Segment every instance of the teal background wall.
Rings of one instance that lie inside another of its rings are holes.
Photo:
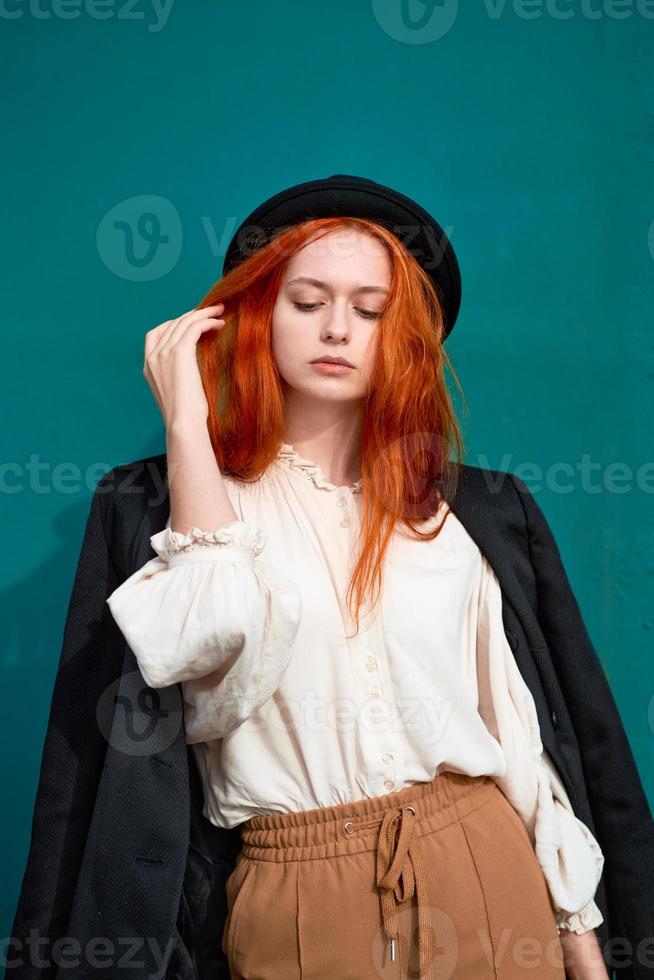
[[[1,694],[4,768],[2,934],[8,936],[26,854],[40,758],[67,605],[93,487],[105,469],[165,449],[161,418],[142,374],[144,333],[153,326],[192,307],[221,272],[223,252],[236,225],[265,197],[294,182],[341,172],[368,176],[417,198],[448,228],[460,258],[465,286],[460,320],[446,345],[468,398],[466,461],[516,472],[527,481],[552,524],[572,583],[617,700],[650,800],[654,802],[653,542],[654,460],[652,443],[654,216],[652,184],[654,5],[643,0],[442,3],[394,0],[228,4],[186,0],[158,9],[145,0],[104,3],[6,0],[0,15],[4,101],[3,370],[3,642]],[[141,223],[146,211],[155,213],[159,227]]]

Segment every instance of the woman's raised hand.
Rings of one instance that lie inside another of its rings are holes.
[[[161,412],[167,429],[174,423],[187,422],[206,425],[208,414],[208,406],[197,361],[196,346],[201,335],[211,329],[220,329],[226,322],[219,316],[224,310],[224,303],[217,304],[199,309],[195,308],[175,319],[167,321],[148,331],[145,340],[145,355],[143,372]]]

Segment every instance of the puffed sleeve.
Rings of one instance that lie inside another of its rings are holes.
[[[242,520],[236,520],[208,532],[193,526],[185,535],[167,528],[149,538],[156,555],[126,580],[105,600],[136,658],[145,682],[155,689],[182,682],[187,743],[222,738],[237,728],[273,695],[291,658],[301,615],[301,596],[294,582],[260,557],[266,541],[263,531]]]
[[[488,729],[502,747],[506,760],[505,774],[495,780],[506,797],[523,819],[545,877],[554,907],[558,930],[569,929],[579,934],[588,931],[603,922],[603,916],[594,900],[604,863],[604,856],[596,840],[584,823],[575,816],[571,803],[552,761],[542,745],[535,701],[521,674],[507,640],[502,621],[502,598],[500,584],[487,559],[482,556],[477,625],[477,659],[478,709]]]

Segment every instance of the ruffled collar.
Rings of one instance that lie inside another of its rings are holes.
[[[359,493],[362,489],[362,478],[352,484],[344,486],[339,486],[327,480],[318,464],[301,456],[290,443],[282,442],[278,452],[278,458],[281,463],[300,473],[313,482],[315,486],[321,489],[333,491],[347,489],[354,493]]]

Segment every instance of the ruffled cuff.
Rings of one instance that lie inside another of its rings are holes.
[[[150,537],[151,546],[158,556],[166,561],[175,558],[175,564],[180,563],[180,557],[199,551],[203,559],[221,558],[219,550],[225,548],[231,549],[256,557],[263,551],[266,541],[264,532],[245,521],[235,520],[218,528],[206,531],[194,526],[186,533],[171,530],[169,526]]]
[[[541,759],[537,767],[539,802],[535,826],[535,850],[543,870],[556,911],[557,923],[576,932],[585,932],[604,920],[593,900],[602,872],[605,859],[601,848],[587,826],[575,815],[568,797],[549,760]]]
[[[599,908],[592,898],[580,912],[568,913],[558,909],[555,914],[558,932],[571,931],[580,934],[589,931],[602,923],[604,918]]]
[[[293,654],[301,613],[301,595],[294,581],[258,556],[265,542],[264,532],[242,520],[206,532],[193,526],[186,535],[166,528],[149,538],[157,554],[123,582],[105,601],[135,656],[145,682],[155,689],[182,682],[187,742],[204,741],[229,735],[273,695]]]

